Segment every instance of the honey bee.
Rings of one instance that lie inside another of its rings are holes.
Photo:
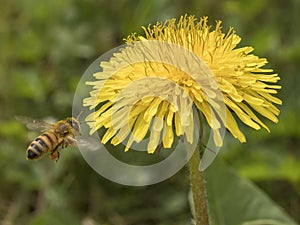
[[[29,160],[39,159],[46,154],[49,153],[49,158],[52,160],[58,161],[60,154],[58,148],[61,147],[62,149],[70,146],[74,146],[77,144],[77,140],[75,138],[76,135],[80,135],[80,124],[78,120],[72,117],[66,118],[65,120],[61,120],[53,124],[46,123],[46,122],[21,116],[15,117],[21,122],[25,124],[29,129],[42,131],[43,133],[34,139],[29,146],[26,151],[26,159]]]

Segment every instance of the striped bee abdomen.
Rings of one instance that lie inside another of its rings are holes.
[[[44,133],[39,136],[31,143],[26,152],[26,159],[32,160],[30,159],[35,159],[39,158],[46,153],[56,148],[59,144],[59,140],[56,134],[51,130],[48,131]]]

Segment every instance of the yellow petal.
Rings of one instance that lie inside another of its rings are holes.
[[[172,144],[174,140],[174,135],[173,131],[172,126],[164,126],[165,129],[164,130],[163,144],[164,148],[171,148]]]
[[[252,118],[250,117],[244,112],[232,101],[229,98],[225,97],[224,98],[226,105],[228,105],[242,121],[242,122],[251,127],[257,130],[260,129],[260,126],[250,119]]]
[[[276,123],[278,122],[278,118],[272,113],[267,109],[261,106],[257,106],[257,105],[250,104],[252,108],[258,112],[265,117]]]
[[[174,123],[175,121],[175,127],[176,135],[179,136],[183,134],[181,123],[181,120],[179,115],[177,111],[175,114],[175,118]]]
[[[144,113],[141,113],[138,117],[134,126],[133,132],[134,138],[134,139],[136,142],[140,142],[146,135],[148,131],[150,123],[150,121],[145,121],[144,118]]]
[[[127,143],[124,151],[126,152],[129,151],[130,148],[134,141],[134,137],[133,134],[131,134]]]
[[[154,152],[159,144],[160,138],[160,134],[161,134],[160,130],[159,132],[153,130],[150,135],[150,137],[147,149],[148,153],[154,153]]]
[[[245,111],[252,119],[263,127],[269,132],[270,132],[269,128],[252,112],[250,108],[243,103],[237,103],[239,107]]]
[[[240,130],[235,120],[230,111],[226,108],[226,127],[231,133],[231,134],[241,142],[246,142],[246,139],[244,135]]]
[[[268,93],[263,92],[259,91],[256,93],[258,93],[265,98],[271,102],[274,102],[276,104],[282,105],[282,101],[280,99],[273,96]]]
[[[221,147],[223,144],[223,140],[220,134],[219,129],[215,130],[213,130],[213,132],[214,142],[216,146]]]
[[[256,98],[246,93],[244,93],[243,96],[244,100],[252,104],[261,105],[265,102],[261,99],[259,98]]]
[[[106,132],[102,138],[101,142],[102,141],[103,144],[107,143],[107,141],[111,139],[115,134],[115,131],[111,126]]]

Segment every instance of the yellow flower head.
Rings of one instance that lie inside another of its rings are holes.
[[[235,119],[237,117],[245,124],[257,130],[262,127],[269,131],[267,127],[256,114],[257,113],[277,123],[279,111],[272,103],[281,104],[281,100],[273,96],[281,87],[273,84],[280,79],[277,74],[271,74],[272,70],[260,68],[267,64],[266,58],[260,58],[252,54],[253,48],[249,47],[235,48],[241,40],[231,27],[225,35],[221,30],[221,21],[217,21],[215,29],[207,25],[207,17],[202,18],[198,21],[194,16],[182,16],[179,20],[173,19],[153,26],[143,27],[146,36],[130,35],[126,40],[127,46],[117,53],[107,62],[101,62],[102,71],[94,74],[96,81],[87,82],[88,85],[92,85],[94,90],[90,92],[90,97],[84,99],[84,106],[88,106],[95,110],[86,119],[93,133],[104,126],[107,130],[102,139],[103,144],[110,140],[113,145],[124,143],[126,152],[133,143],[142,141],[145,137],[149,137],[147,151],[152,154],[160,143],[166,148],[171,148],[175,136],[184,136],[189,143],[193,142],[194,123],[193,108],[203,115],[211,128],[216,146],[222,146],[222,138],[219,132],[222,126],[226,127],[236,139],[242,142],[247,140],[239,128]]]

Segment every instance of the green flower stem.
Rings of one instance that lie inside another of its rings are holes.
[[[204,183],[204,179],[201,171],[199,170],[200,160],[199,148],[196,148],[189,162],[190,178],[190,180],[194,205],[195,217],[196,225],[209,225],[209,221],[208,214],[207,206],[206,193]]]

